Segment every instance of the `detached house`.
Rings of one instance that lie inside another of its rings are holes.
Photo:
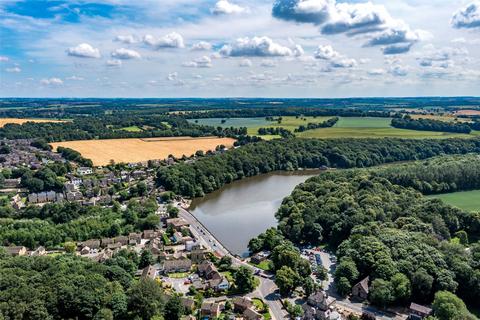
[[[368,298],[369,290],[369,277],[366,277],[358,283],[353,286],[352,289],[352,296],[353,296],[362,300],[366,300]]]

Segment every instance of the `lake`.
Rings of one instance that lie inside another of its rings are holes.
[[[194,199],[191,205],[190,210],[197,219],[226,247],[234,253],[242,256],[246,254],[249,240],[269,228],[277,225],[277,221],[274,215],[280,206],[283,198],[289,195],[297,185],[311,177],[319,174],[319,171],[298,171],[294,172],[276,172],[248,178],[236,181],[220,189],[201,198]]]

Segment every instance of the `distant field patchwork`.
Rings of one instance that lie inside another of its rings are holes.
[[[309,138],[382,138],[386,137],[397,138],[409,138],[413,139],[432,138],[444,138],[461,137],[468,138],[476,135],[479,133],[474,131],[471,135],[461,134],[440,132],[420,131],[394,128],[390,126],[391,119],[389,118],[359,117],[341,117],[335,126],[330,128],[323,128],[307,131],[297,134],[298,137]]]
[[[429,196],[429,198],[436,198],[440,199],[446,203],[464,210],[471,211],[480,211],[480,190],[475,190],[471,191],[457,192],[444,194]]]
[[[468,138],[480,135],[479,131],[473,131],[470,135],[453,133],[440,132],[420,131],[394,128],[390,126],[391,122],[391,118],[366,117],[341,117],[336,125],[330,128],[321,128],[294,134],[298,137],[305,138],[382,138],[386,137],[397,138],[422,139],[427,138],[446,138],[459,137]],[[268,121],[263,118],[235,118],[225,119],[223,124],[221,118],[200,119],[196,120],[198,124],[227,127],[247,127],[248,135],[258,135],[258,129],[262,127],[281,127],[293,132],[293,130],[301,125],[305,125],[310,122],[317,123],[325,121],[332,117],[312,117],[298,118],[290,116],[284,116],[281,123]],[[267,140],[280,137],[270,135],[261,137]],[[188,120],[194,123],[195,120]]]
[[[47,122],[67,122],[62,120],[41,119],[31,119],[11,118],[0,118],[0,128],[5,126],[7,124],[22,124],[28,122],[46,123]]]
[[[55,149],[60,146],[73,149],[81,153],[83,157],[91,159],[95,165],[106,165],[112,160],[116,163],[144,162],[149,160],[162,159],[167,158],[170,154],[176,157],[189,156],[200,150],[206,151],[210,150],[214,150],[216,146],[221,145],[228,147],[232,147],[235,140],[230,138],[224,138],[208,137],[202,138],[177,137],[173,138],[158,138],[136,139],[123,139],[91,140],[73,141],[53,143],[51,145]]]

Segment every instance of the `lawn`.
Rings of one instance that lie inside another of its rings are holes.
[[[189,274],[185,272],[180,272],[176,273],[169,273],[168,276],[169,278],[178,279],[187,278]]]
[[[464,210],[469,211],[480,211],[480,190],[474,190],[472,191],[467,191],[450,193],[437,195],[429,196],[429,198],[436,198],[440,199],[446,203]]]
[[[341,117],[337,123],[335,124],[334,128],[390,128],[391,118],[366,117]]]
[[[265,271],[269,271],[272,270],[272,262],[269,260],[264,260],[259,264],[255,264],[251,262],[249,263],[252,265],[260,269]]]

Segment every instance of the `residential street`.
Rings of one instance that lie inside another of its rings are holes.
[[[187,210],[176,204],[179,210],[179,216],[187,221],[192,227],[191,229],[197,239],[207,248],[215,252],[220,256],[229,255],[232,259],[232,263],[237,266],[245,266],[252,269],[256,269],[254,267],[233,255]],[[280,301],[280,296],[274,292],[278,289],[273,280],[259,276],[255,276],[260,282],[259,287],[249,296],[257,296],[263,299],[270,308],[272,319],[277,320],[285,319],[287,315],[286,311],[284,310]]]

